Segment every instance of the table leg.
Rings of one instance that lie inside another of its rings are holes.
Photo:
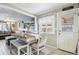
[[[32,50],[30,46],[29,45],[30,51],[30,56],[32,54]]]
[[[31,54],[30,53],[29,47],[29,43],[28,42],[27,49],[27,55]]]
[[[18,49],[18,55],[20,55],[20,49]]]

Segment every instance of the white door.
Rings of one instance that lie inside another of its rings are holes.
[[[70,13],[70,11],[66,12],[68,11],[64,12],[62,12],[57,14],[57,47],[60,49],[70,52],[75,53],[76,49],[76,48],[78,37],[77,24],[78,24],[77,21],[77,14],[73,13]]]

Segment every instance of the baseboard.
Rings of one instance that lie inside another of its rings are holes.
[[[57,49],[59,50],[67,52],[72,54],[76,55],[78,54],[74,53],[61,49]]]

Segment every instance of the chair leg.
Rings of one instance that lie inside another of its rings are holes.
[[[32,53],[32,48],[30,46],[30,56]]]

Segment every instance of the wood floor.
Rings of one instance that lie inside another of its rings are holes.
[[[63,51],[53,48],[49,47],[45,47],[47,48],[43,50],[43,52],[49,55],[71,55],[73,54]],[[5,40],[0,40],[0,55],[13,55],[11,54],[10,54],[9,45],[8,47],[5,43]]]

